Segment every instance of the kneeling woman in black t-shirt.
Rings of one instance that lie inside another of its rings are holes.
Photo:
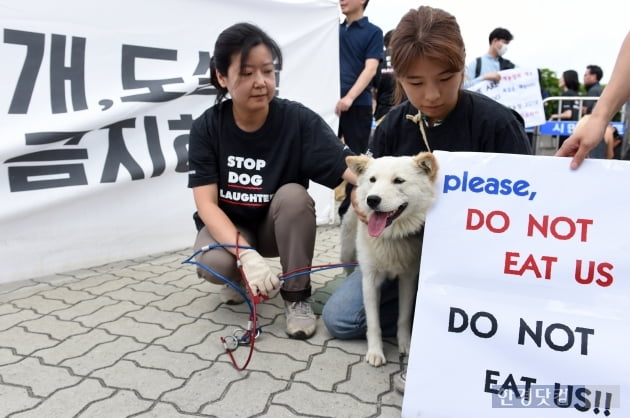
[[[280,280],[271,271],[263,257],[280,257],[283,273],[311,266],[316,232],[315,204],[306,189],[311,180],[334,189],[343,179],[354,185],[356,179],[346,166],[345,157],[352,154],[320,116],[299,103],[275,97],[276,87],[276,68],[281,68],[282,55],[279,46],[261,29],[248,23],[238,23],[224,30],[217,39],[210,67],[211,82],[218,90],[216,103],[195,120],[190,132],[189,149],[189,185],[192,189],[197,210],[196,217],[199,231],[193,248],[197,249],[222,243],[222,248],[200,253],[195,260],[210,269],[198,268],[198,275],[213,283],[226,283],[219,275],[246,289],[234,258],[239,257],[242,269],[253,294],[266,294],[280,287]],[[288,336],[295,338],[309,338],[316,330],[316,320],[312,310],[310,278],[308,274],[285,281],[280,290],[285,306]],[[220,296],[225,303],[243,303],[243,293],[225,284]]]

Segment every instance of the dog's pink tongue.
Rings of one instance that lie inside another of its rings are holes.
[[[387,222],[388,213],[384,212],[375,212],[368,218],[368,232],[370,236],[374,237],[378,237],[384,230],[386,228]]]

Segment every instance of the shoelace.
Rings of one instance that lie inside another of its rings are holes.
[[[298,301],[296,302],[292,302],[290,305],[290,309],[296,313],[297,315],[304,316],[308,316],[312,314],[311,304],[305,301]]]

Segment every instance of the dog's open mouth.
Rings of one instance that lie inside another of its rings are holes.
[[[368,232],[370,236],[375,237],[380,236],[385,229],[387,227],[404,211],[407,206],[406,202],[405,204],[401,205],[397,210],[388,212],[380,212],[376,211],[369,217],[368,222]]]

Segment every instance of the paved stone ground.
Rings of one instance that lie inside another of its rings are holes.
[[[388,364],[376,369],[365,362],[366,341],[340,341],[331,337],[319,319],[317,335],[306,341],[290,340],[284,333],[285,320],[279,295],[258,306],[258,319],[264,330],[256,342],[250,363],[244,371],[235,370],[219,339],[232,334],[234,329],[246,326],[249,312],[247,305],[229,306],[220,303],[219,288],[197,278],[194,266],[182,263],[191,253],[190,248],[42,278],[0,285],[0,417],[7,417],[219,417],[400,417],[402,397],[393,387],[393,377],[403,366],[394,341],[385,341]],[[335,225],[319,226],[314,265],[338,262],[339,228]],[[313,286],[320,297],[341,270],[327,270],[312,275]],[[244,365],[250,347],[239,347],[234,353],[238,366]],[[274,269],[279,272],[279,265],[274,261]]]

